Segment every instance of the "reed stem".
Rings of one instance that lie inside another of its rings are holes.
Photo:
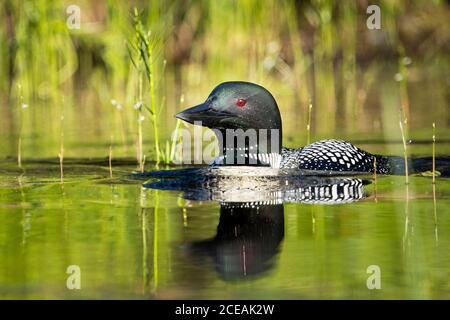
[[[409,175],[408,166],[407,149],[406,140],[402,122],[401,119],[399,122],[402,138],[404,152],[404,156],[405,174],[405,183],[408,184],[409,184]]]
[[[113,178],[112,161],[112,136],[111,139],[111,143],[109,149],[109,170],[111,180]]]
[[[311,142],[311,122],[312,106],[312,102],[310,101],[308,109],[308,114],[307,131],[307,144],[308,146]]]
[[[59,153],[58,155],[60,167],[60,178],[62,184],[64,181],[64,170],[63,166],[64,158],[64,149],[62,144],[61,143],[61,148]]]
[[[154,140],[154,146],[156,154],[156,164],[159,164],[161,155],[160,154],[159,140],[159,136],[157,120],[157,115],[155,97],[154,75],[153,66],[153,50],[151,46],[148,46],[149,64],[149,72],[148,76],[150,84],[150,90],[151,112],[151,117],[153,126]]]
[[[22,92],[21,94],[22,89],[21,85],[18,85],[19,103],[18,107],[19,111],[19,130],[18,147],[17,145],[18,150],[17,157],[17,163],[19,168],[22,168],[22,140],[23,120],[23,116],[22,112],[23,106],[23,101]]]
[[[435,144],[436,140],[435,129],[435,123],[433,123],[432,128],[433,126],[432,145],[432,183],[435,184],[436,171],[435,158],[435,150],[436,152]]]
[[[377,161],[375,156],[374,159],[374,164],[373,162],[374,166],[373,174],[374,186],[374,192],[375,202],[377,202]]]
[[[143,151],[143,135],[142,122],[144,118],[142,114],[143,94],[143,79],[142,72],[139,72],[138,79],[138,101],[135,106],[137,110],[138,135],[137,147],[138,149],[137,155],[137,159],[140,171],[144,173],[143,156],[144,158]]]
[[[60,135],[61,139],[60,146],[60,151],[58,155],[59,159],[60,169],[60,175],[61,183],[65,182],[64,181],[64,170],[63,166],[64,158],[64,111],[62,111],[61,114],[61,131]]]
[[[399,68],[399,73],[401,77],[399,83],[400,93],[400,97],[403,115],[403,120],[406,127],[410,116],[410,107],[408,93],[408,81],[407,64],[406,62],[409,58],[406,57],[404,47],[400,45],[398,49],[399,53],[399,58],[398,62]]]
[[[18,141],[18,154],[17,159],[18,167],[21,168],[22,168],[22,163],[21,156],[22,158],[21,151],[22,140],[21,136],[19,136]]]
[[[142,121],[143,117],[141,111],[139,111],[138,116],[138,158],[139,170],[142,172],[144,172],[144,163],[143,158],[144,160],[143,149],[143,140]]]

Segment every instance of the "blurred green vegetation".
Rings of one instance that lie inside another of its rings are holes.
[[[134,68],[130,55],[129,43],[135,39],[133,12],[135,7],[141,16],[143,29],[150,32],[153,68],[153,97],[150,93],[150,82],[144,81],[142,89],[142,102],[155,108],[155,123],[159,130],[163,148],[175,127],[174,112],[205,99],[215,85],[226,80],[242,80],[260,83],[271,91],[279,103],[283,116],[286,144],[292,146],[305,144],[309,102],[312,102],[312,141],[324,137],[400,140],[398,122],[401,104],[409,104],[409,138],[431,139],[431,123],[436,122],[438,139],[448,135],[450,123],[448,110],[449,94],[448,88],[450,11],[446,1],[376,1],[381,9],[381,30],[369,30],[366,26],[368,1],[334,1],[320,0],[298,1],[255,0],[227,1],[137,1],[132,4],[121,1],[20,1],[4,0],[0,5],[0,105],[2,116],[0,120],[1,149],[4,156],[18,156],[18,138],[22,137],[22,155],[24,159],[57,156],[63,135],[66,157],[106,156],[112,143],[115,157],[135,157],[139,153],[138,112],[133,108],[139,100],[139,69]],[[143,152],[149,161],[155,159],[153,116],[143,111]],[[81,12],[81,29],[69,29],[66,23],[68,5],[79,5]],[[382,150],[401,154],[401,146],[392,150]]]

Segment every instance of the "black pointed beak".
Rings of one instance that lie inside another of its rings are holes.
[[[210,112],[210,107],[205,103],[198,105],[187,109],[183,111],[176,114],[176,118],[192,123],[195,121],[202,121],[207,117]]]
[[[211,108],[208,103],[204,103],[187,109],[179,113],[177,113],[175,117],[177,118],[193,124],[195,122],[201,122],[201,126],[213,127],[220,123],[220,121],[229,115],[226,113],[217,111]]]

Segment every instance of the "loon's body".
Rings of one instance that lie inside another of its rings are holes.
[[[302,148],[295,149],[289,148],[282,148],[281,155],[281,161],[280,168],[295,168],[311,170],[334,171],[373,172],[376,167],[378,173],[389,173],[391,170],[388,158],[380,155],[373,155],[356,147],[350,143],[341,140],[327,139],[310,144]]]
[[[308,145],[302,148],[290,148],[282,147],[279,155],[271,154],[259,154],[257,157],[260,164],[282,169],[298,169],[328,171],[333,171],[372,172],[376,168],[378,173],[391,173],[391,167],[388,158],[380,155],[373,155],[358,148],[350,143],[340,140],[330,139],[326,139]],[[226,156],[219,156],[214,160],[213,165],[226,165]]]
[[[177,118],[213,129],[222,145],[220,156],[214,161],[214,165],[243,165],[270,166],[276,168],[294,168],[310,170],[364,172],[373,172],[375,167],[378,173],[391,173],[390,163],[387,157],[371,154],[356,147],[348,142],[332,139],[319,141],[297,149],[281,147],[282,135],[282,123],[278,107],[275,100],[268,90],[259,85],[247,82],[225,82],[215,88],[204,103],[186,110],[177,114]],[[257,137],[252,140],[251,132]]]

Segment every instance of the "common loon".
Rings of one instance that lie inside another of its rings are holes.
[[[177,114],[176,117],[190,123],[197,124],[214,129],[222,145],[220,155],[213,164],[238,164],[239,157],[246,159],[239,164],[269,166],[275,168],[299,169],[329,171],[373,172],[375,167],[378,174],[392,173],[391,164],[389,157],[371,154],[354,146],[350,143],[340,140],[331,139],[318,141],[298,149],[281,147],[282,135],[282,123],[280,113],[276,101],[270,92],[262,86],[248,82],[235,81],[220,83],[210,94],[204,103],[185,110]],[[245,134],[250,129],[265,133],[264,144],[262,149],[261,136],[257,135],[257,139],[252,141],[244,136],[245,145],[241,147],[236,145],[237,136]],[[229,129],[241,132],[230,136]]]

